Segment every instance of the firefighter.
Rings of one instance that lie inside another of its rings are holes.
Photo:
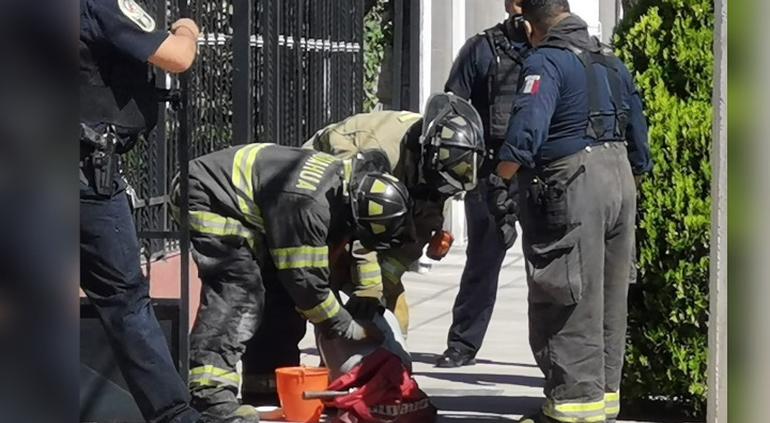
[[[401,277],[404,272],[422,256],[423,250],[435,235],[442,232],[444,203],[449,197],[475,188],[484,153],[483,129],[480,115],[468,102],[452,94],[436,94],[428,100],[424,117],[417,113],[398,111],[382,111],[355,115],[343,121],[329,125],[318,132],[306,143],[305,147],[329,153],[339,158],[348,158],[360,152],[373,151],[383,152],[394,175],[405,184],[414,203],[412,211],[416,231],[414,240],[397,249],[377,253],[380,265],[386,306],[396,314],[403,334],[407,334],[409,317]]]
[[[620,410],[620,389],[627,322],[627,296],[632,256],[636,202],[634,175],[640,176],[652,169],[648,140],[648,130],[641,99],[628,69],[610,48],[589,36],[587,24],[571,12],[568,0],[522,0],[523,15],[531,26],[530,42],[537,49],[525,59],[522,69],[522,83],[515,101],[506,140],[500,152],[497,174],[505,181],[519,174],[521,219],[528,286],[530,347],[545,378],[544,391],[547,401],[539,413],[521,420],[528,423],[577,422],[614,422]]]
[[[375,250],[397,246],[409,227],[408,191],[394,176],[372,170],[363,159],[339,160],[328,154],[270,144],[251,144],[225,149],[190,161],[189,214],[193,254],[203,285],[201,303],[190,339],[190,388],[193,406],[202,413],[204,422],[258,422],[259,418],[253,407],[241,406],[236,397],[240,380],[235,366],[260,323],[266,303],[264,283],[268,280],[277,281],[287,293],[299,313],[314,324],[324,336],[355,342],[376,339],[379,335],[372,325],[355,321],[329,288],[330,251],[355,239],[364,248]],[[178,183],[172,201],[179,204]],[[270,343],[260,348],[271,349]]]

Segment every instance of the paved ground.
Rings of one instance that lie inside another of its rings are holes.
[[[542,400],[542,384],[541,373],[535,365],[527,342],[526,285],[520,245],[517,243],[506,258],[500,280],[498,300],[484,345],[479,354],[477,365],[453,369],[440,369],[432,367],[436,357],[445,349],[447,329],[451,321],[451,308],[456,294],[465,256],[462,248],[457,248],[446,258],[433,266],[430,272],[424,274],[410,273],[405,278],[411,314],[411,327],[407,345],[413,357],[416,379],[440,410],[440,422],[504,422],[513,421],[538,408]],[[318,358],[310,354],[305,354],[302,362],[311,365],[317,364]],[[302,345],[309,352],[313,350],[312,338],[305,338]]]

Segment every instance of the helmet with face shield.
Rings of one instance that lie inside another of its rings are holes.
[[[452,94],[433,94],[428,102],[424,116],[421,140],[422,157],[421,170],[423,177],[427,183],[443,194],[450,195],[474,189],[477,184],[478,173],[484,157],[485,151],[482,122],[478,113],[472,105],[463,99]]]

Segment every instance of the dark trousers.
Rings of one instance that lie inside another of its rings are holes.
[[[495,219],[490,213],[487,203],[487,184],[482,180],[476,188],[465,195],[465,207],[468,236],[468,243],[466,251],[467,259],[460,282],[460,288],[453,307],[453,320],[448,333],[448,347],[475,356],[480,348],[492,315],[496,298],[500,269],[506,253]]]
[[[201,302],[191,335],[190,372],[190,386],[193,406],[203,413],[205,421],[215,422],[238,413],[239,402],[237,396],[240,384],[244,402],[259,402],[265,399],[264,394],[271,394],[269,403],[275,404],[275,368],[299,365],[299,350],[297,345],[305,333],[306,321],[296,311],[293,301],[277,279],[274,264],[267,256],[256,257],[252,249],[242,238],[212,236],[193,233],[191,239],[194,247],[193,254],[202,282]],[[243,380],[238,374],[236,366],[242,360]]]
[[[608,143],[598,145],[552,163],[537,171],[524,171],[519,180],[533,181],[538,177],[540,182],[521,186],[521,219],[529,289],[530,344],[536,360],[546,379],[544,391],[547,399],[543,412],[559,421],[601,421],[615,418],[619,410],[619,393],[625,342],[628,288],[634,235],[634,220],[636,208],[635,187],[625,147],[622,143]],[[564,189],[543,193],[544,185],[556,186]]]
[[[199,415],[188,406],[189,394],[173,363],[166,341],[152,309],[149,294],[149,286],[141,272],[139,246],[127,196],[122,189],[112,196],[97,195],[85,182],[80,185],[80,254],[81,286],[96,309],[107,334],[122,373],[136,402],[146,420],[153,422],[195,422]]]
[[[275,278],[265,280],[266,294],[266,304],[262,323],[252,338],[248,341],[246,350],[242,358],[243,362],[243,398],[245,402],[256,405],[265,404],[276,404],[277,396],[275,381],[275,368],[284,367],[299,366],[300,362],[300,351],[298,345],[304,336],[307,328],[307,321],[296,311],[294,303],[286,291]]]
[[[197,265],[202,285],[201,301],[190,337],[190,388],[193,406],[203,414],[205,421],[215,422],[234,415],[240,404],[237,398],[240,380],[236,367],[246,347],[246,343],[253,335],[259,326],[264,309],[265,293],[260,266],[250,247],[242,237],[219,237],[192,233],[191,240],[194,248],[193,257]]]

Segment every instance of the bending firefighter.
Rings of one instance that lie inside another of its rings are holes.
[[[424,116],[412,112],[388,111],[358,114],[322,129],[306,143],[305,147],[328,153],[344,160],[362,152],[381,151],[387,158],[388,164],[394,175],[405,184],[413,201],[412,213],[415,229],[415,239],[398,248],[377,253],[380,265],[386,306],[396,314],[403,333],[407,333],[409,317],[401,276],[420,257],[432,238],[442,232],[444,203],[450,196],[475,188],[484,153],[483,128],[478,112],[465,100],[450,94],[436,94],[429,99]],[[436,259],[443,255],[430,254]]]
[[[372,325],[355,321],[329,288],[330,250],[355,238],[368,249],[390,248],[399,245],[399,239],[408,226],[408,194],[404,186],[390,175],[367,170],[365,161],[356,159],[343,161],[323,153],[268,144],[249,144],[212,153],[190,162],[189,213],[194,257],[203,284],[201,303],[191,335],[190,388],[193,406],[202,412],[204,422],[259,422],[253,407],[241,406],[236,397],[240,382],[236,367],[248,341],[259,327],[266,304],[264,283],[269,280],[277,281],[287,292],[297,310],[326,336],[354,341],[361,341],[381,336]],[[175,187],[174,203],[179,204],[178,191]]]

